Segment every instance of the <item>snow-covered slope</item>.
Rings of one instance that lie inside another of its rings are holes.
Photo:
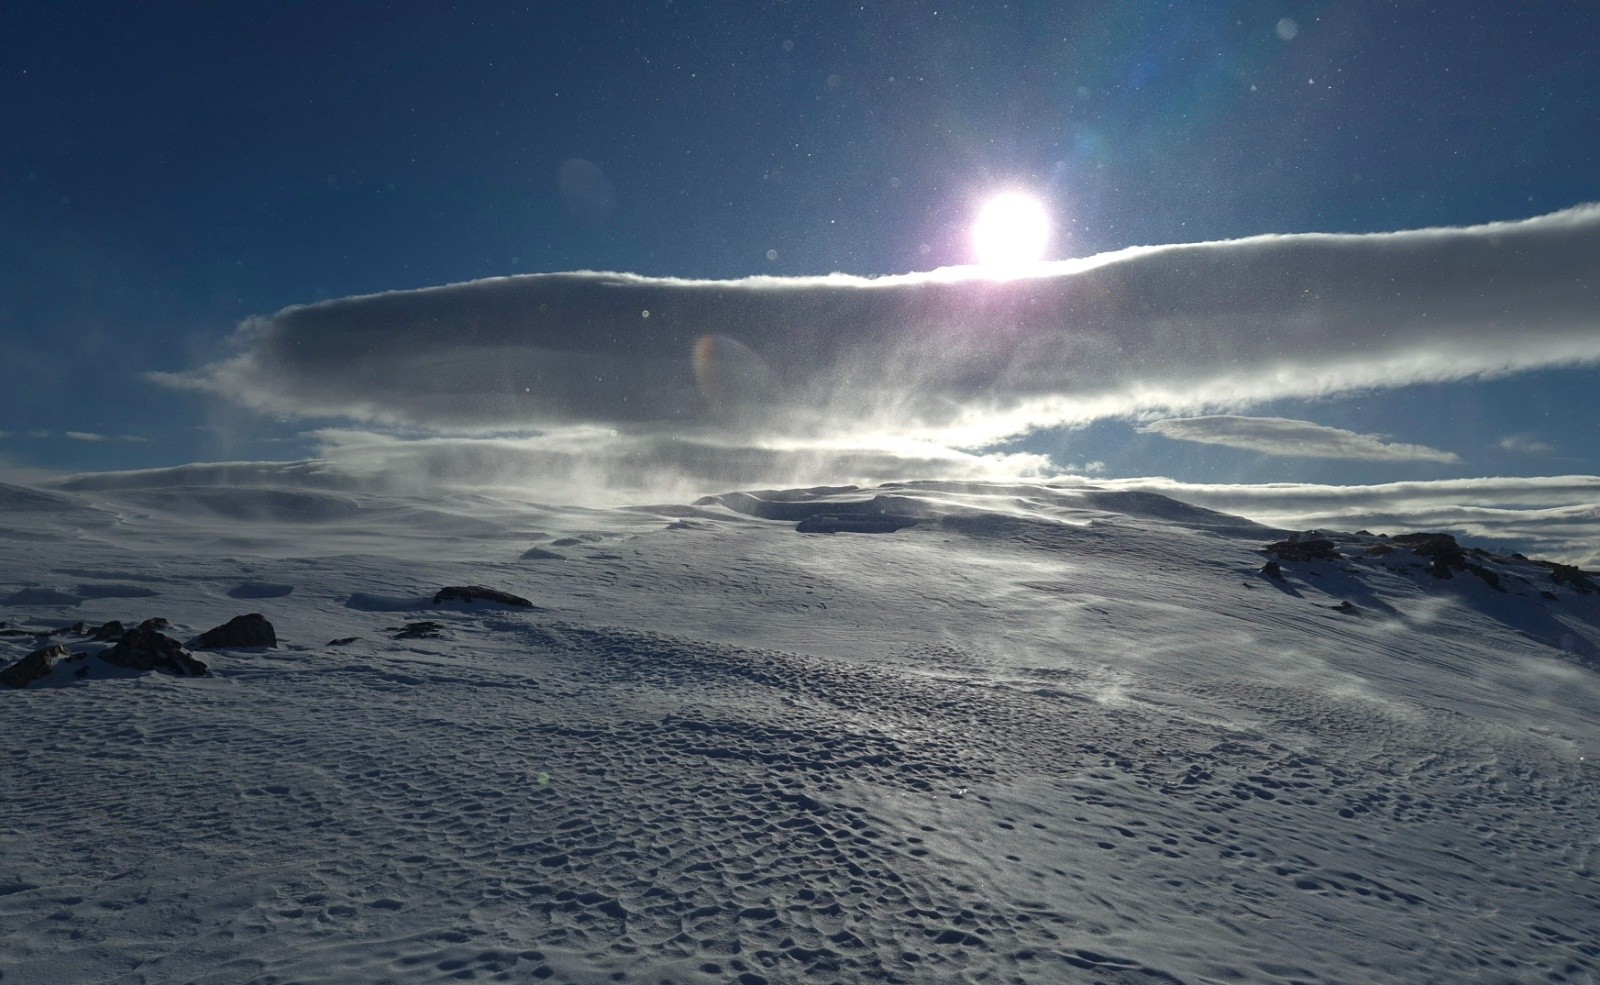
[[[1426,543],[1364,534],[1308,534],[1268,555],[1289,534],[1145,493],[945,483],[744,493],[626,511],[543,508],[478,496],[418,500],[353,491],[311,476],[196,477],[180,472],[60,490],[0,489],[0,663],[57,642],[73,652],[29,688],[0,692],[0,983],[557,981],[562,982],[1589,982],[1600,976],[1600,799],[1593,762],[1600,735],[1600,598],[1583,578],[1520,558],[1468,554],[1441,578]],[[277,648],[195,650],[211,676],[178,677],[106,665],[100,623],[162,617],[180,641],[253,610],[277,628]],[[485,585],[527,597],[534,606],[432,601],[442,585]]]

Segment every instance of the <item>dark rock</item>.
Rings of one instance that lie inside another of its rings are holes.
[[[1359,615],[1360,609],[1347,599],[1335,606],[1332,606],[1333,610],[1348,615]]]
[[[1386,544],[1376,544],[1371,547],[1365,552],[1368,556],[1377,557],[1381,557],[1390,555],[1394,553],[1394,548]]]
[[[274,628],[259,612],[235,617],[225,624],[213,628],[200,635],[194,643],[201,648],[255,647],[260,646],[275,647],[277,643]]]
[[[1576,566],[1537,560],[1533,562],[1549,570],[1551,582],[1571,588],[1582,594],[1600,592],[1600,586],[1592,579],[1598,576],[1594,573],[1586,572]]]
[[[1338,560],[1342,558],[1332,541],[1322,538],[1314,538],[1303,540],[1291,539],[1270,544],[1265,549],[1282,560],[1293,561]]]
[[[538,547],[528,549],[520,557],[526,560],[564,560],[566,556],[558,552]]]
[[[36,635],[24,630],[7,628],[9,629],[0,629],[0,636],[13,637],[19,636]]]
[[[918,518],[888,514],[880,515],[847,515],[817,514],[802,519],[795,528],[798,533],[892,533],[919,523]]]
[[[170,623],[167,619],[160,617],[154,617],[145,620],[140,624],[139,628],[158,631],[166,629],[170,627]]]
[[[148,623],[125,633],[115,645],[99,654],[102,659],[113,665],[139,670],[162,670],[180,676],[203,676],[209,673],[207,666],[193,657],[181,643],[149,626]]]
[[[1465,566],[1466,570],[1477,576],[1496,591],[1505,592],[1500,575],[1496,572],[1482,565],[1466,561]]]
[[[469,603],[479,600],[510,606],[532,608],[534,604],[525,598],[494,589],[481,586],[456,586],[441,588],[433,598],[434,605],[449,601],[459,601]]]
[[[1557,601],[1558,597],[1555,593],[1545,590],[1541,590],[1539,594],[1543,598],[1550,601]]]
[[[1434,532],[1414,532],[1396,535],[1391,539],[1394,543],[1409,547],[1422,554],[1432,554],[1442,550],[1456,550],[1461,548],[1453,535]]]
[[[388,627],[387,631],[396,633],[394,639],[431,638],[437,638],[444,627],[439,623],[431,621],[413,621],[405,623],[403,627]]]
[[[1277,560],[1269,559],[1260,570],[1260,574],[1275,580],[1283,580],[1283,576],[1280,565]]]
[[[66,646],[58,644],[33,651],[0,673],[0,685],[21,688],[49,674],[52,667],[56,660],[69,655],[70,651]]]
[[[340,638],[328,641],[327,646],[343,646],[356,641],[360,638],[356,636]]]
[[[1427,570],[1436,578],[1451,579],[1454,572],[1466,570],[1466,554],[1451,534],[1419,532],[1397,535],[1392,538],[1392,542],[1409,548],[1417,554],[1431,559]]]
[[[90,635],[91,640],[98,641],[110,641],[120,639],[127,630],[120,621],[114,620],[105,623],[93,631]]]

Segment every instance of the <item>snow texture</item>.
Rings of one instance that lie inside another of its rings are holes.
[[[15,532],[0,540],[0,662],[66,645],[45,679],[0,694],[0,983],[761,982],[1592,982],[1600,972],[1600,799],[1594,767],[1600,712],[1600,596],[1580,577],[1512,555],[1466,552],[1442,578],[1428,542],[1321,530],[1337,557],[1277,554],[1281,581],[1260,573],[1282,531],[1145,492],[943,482],[731,494],[695,503],[612,510],[537,507],[484,497],[426,500],[294,485],[198,487],[146,474],[137,485],[48,492],[0,487]],[[207,652],[207,678],[108,666],[90,627],[164,616],[179,639],[252,610],[272,621],[280,647]],[[488,586],[532,600],[533,608],[432,601],[441,586]],[[796,532],[814,516],[831,537]]]

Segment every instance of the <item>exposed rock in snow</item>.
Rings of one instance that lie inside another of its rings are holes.
[[[1532,562],[1549,570],[1551,582],[1571,588],[1582,594],[1600,593],[1600,585],[1593,580],[1600,574],[1584,571],[1573,565],[1567,565],[1554,562],[1536,560]]]
[[[263,646],[277,647],[277,639],[273,625],[258,612],[235,617],[224,624],[213,628],[200,635],[195,641],[195,645],[207,649]]]
[[[203,676],[209,673],[207,665],[193,657],[179,641],[163,634],[150,625],[156,620],[147,620],[144,624],[125,633],[115,646],[101,652],[99,657],[112,665],[139,670],[160,670],[180,676]]]
[[[433,597],[434,604],[440,604],[449,601],[458,601],[470,604],[475,601],[485,601],[514,607],[533,608],[533,603],[527,599],[516,595],[488,587],[474,585],[446,587],[439,590]]]
[[[1265,549],[1283,560],[1301,562],[1323,560],[1337,560],[1341,557],[1332,541],[1324,538],[1314,537],[1302,540],[1290,539],[1269,544]]]
[[[525,560],[564,560],[566,556],[558,552],[538,547],[534,547],[525,551],[521,554],[521,558]]]
[[[919,522],[917,518],[887,515],[873,516],[840,516],[828,514],[819,514],[805,518],[798,523],[795,529],[802,533],[892,533],[903,528],[913,526]]]
[[[21,688],[49,674],[56,660],[69,656],[71,651],[66,645],[57,644],[33,651],[9,667],[0,672],[0,685],[16,688]]]
[[[112,641],[120,639],[128,630],[120,620],[111,620],[101,625],[90,634],[90,638],[95,641]]]
[[[393,632],[395,639],[434,638],[440,636],[443,627],[440,623],[433,621],[410,621],[399,627],[388,627],[386,631]],[[341,641],[334,641],[335,645]]]

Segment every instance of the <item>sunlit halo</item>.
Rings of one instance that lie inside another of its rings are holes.
[[[988,199],[981,208],[973,228],[973,243],[976,259],[980,265],[998,272],[1011,273],[1038,263],[1044,259],[1050,242],[1051,226],[1047,209],[1038,199],[1020,192],[1006,192]]]

